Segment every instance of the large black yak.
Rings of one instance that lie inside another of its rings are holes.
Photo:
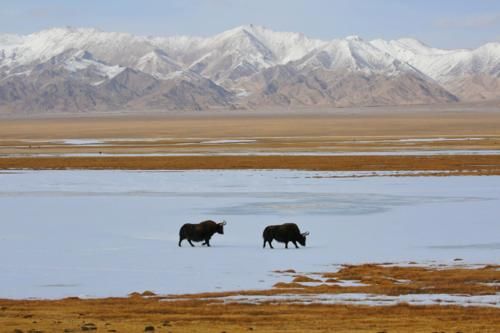
[[[288,248],[288,243],[291,242],[298,248],[297,242],[303,246],[306,246],[306,237],[310,234],[307,232],[301,233],[298,226],[294,223],[284,223],[286,224],[268,226],[264,229],[263,236],[264,240],[263,247],[265,248],[267,242],[272,249],[273,247],[271,243],[274,239],[275,240],[282,243],[285,243],[285,247]]]
[[[193,241],[198,242],[205,241],[202,245],[206,245],[210,248],[210,239],[215,233],[224,234],[223,226],[227,223],[224,221],[219,223],[209,220],[196,224],[184,224],[181,228],[179,232],[179,241],[178,246],[181,247],[181,242],[185,239],[187,239],[190,245],[194,247]]]

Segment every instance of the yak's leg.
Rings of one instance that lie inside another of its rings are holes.
[[[266,242],[268,241],[264,239],[263,246],[264,249],[266,246]]]
[[[274,248],[272,245],[272,240],[269,240],[268,242],[271,249],[275,249]]]
[[[195,247],[195,246],[192,242],[192,241],[188,239],[189,244],[193,247]]]
[[[210,247],[210,239],[208,239],[210,238],[206,239],[204,244],[208,247]]]
[[[178,243],[179,248],[180,246],[181,248],[181,244],[183,240],[183,239],[181,236]]]
[[[296,241],[293,241],[293,243],[297,249],[298,248],[300,247],[298,246]]]
[[[288,242],[285,242],[285,248],[288,249]]]

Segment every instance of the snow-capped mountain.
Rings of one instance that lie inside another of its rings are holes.
[[[172,59],[163,51],[159,49],[156,49],[143,56],[135,63],[133,67],[143,72],[147,73],[161,79],[169,78],[167,77],[172,73],[184,70],[183,69],[182,66],[178,64]]]
[[[339,106],[440,103],[500,98],[500,43],[490,43],[476,49],[444,50],[430,47],[414,39],[384,40],[365,41],[357,35],[329,41],[308,38],[301,33],[277,32],[258,26],[248,25],[235,28],[211,37],[148,37],[83,28],[58,28],[45,30],[28,35],[0,34],[0,110],[105,110],[126,108],[193,109],[299,105],[297,106],[326,105]]]
[[[295,66],[299,69],[317,70],[316,69],[348,71],[355,72],[374,73],[395,74],[402,71],[410,71],[415,72],[415,69],[410,66],[406,63],[401,61],[389,54],[380,50],[371,44],[364,41],[358,36],[349,36],[344,39],[331,41],[313,50],[296,62]]]
[[[464,49],[450,50],[439,49],[430,47],[414,39],[402,39],[393,41],[375,40],[371,42],[374,46],[411,65],[438,82],[445,88],[462,99],[467,101],[474,100],[496,99],[500,97],[500,43],[489,43],[473,50]]]
[[[376,40],[372,41],[371,44],[383,51],[399,59],[408,63],[417,68],[427,75],[435,79],[440,82],[446,82],[459,77],[482,74],[488,74],[497,75],[500,71],[500,43],[488,43],[474,50],[463,49],[451,50],[445,50],[432,48],[414,39],[401,39],[392,41]]]

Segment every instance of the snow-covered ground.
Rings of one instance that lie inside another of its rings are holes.
[[[401,303],[420,306],[425,305],[473,306],[500,308],[500,295],[459,295],[437,294],[418,294],[391,296],[387,295],[356,293],[345,293],[343,294],[290,294],[267,296],[241,295],[218,298],[205,298],[209,301],[222,301],[227,304],[232,303],[257,304],[267,302],[272,303],[276,303],[315,304],[334,304],[357,305],[380,306],[392,306]]]
[[[333,271],[342,263],[387,262],[451,263],[456,258],[465,259],[459,263],[500,263],[500,177],[493,176],[429,177],[346,177],[346,173],[286,171],[247,171],[130,172],[126,171],[0,171],[0,296],[9,298],[124,295],[133,291],[153,290],[158,293],[188,293],[192,292],[267,288],[284,277],[273,270],[294,269],[299,272]],[[285,250],[280,243],[274,250],[262,249],[262,231],[265,225],[296,221],[304,231],[311,231],[306,248]],[[177,246],[178,230],[183,223],[201,221],[205,219],[226,220],[225,235],[215,235],[212,241],[213,248]]]

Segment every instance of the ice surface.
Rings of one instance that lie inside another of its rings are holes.
[[[350,143],[356,143],[360,144],[365,143],[390,143],[407,142],[411,143],[416,142],[436,142],[459,141],[477,141],[486,140],[486,138],[478,137],[470,137],[452,138],[448,138],[440,137],[438,138],[415,138],[393,139],[371,140],[356,140],[344,141]]]
[[[63,143],[67,145],[100,145],[104,144],[104,142],[100,140],[90,139],[68,139],[63,141]]]
[[[212,140],[208,141],[203,141],[199,143],[204,144],[217,144],[234,143],[243,143],[241,144],[248,143],[253,143],[257,141],[255,140]]]
[[[17,298],[37,297],[54,298],[69,296],[122,296],[134,291],[152,290],[158,293],[190,293],[194,292],[267,288],[287,278],[272,271],[291,269],[304,273],[336,270],[341,263],[430,261],[452,263],[454,258],[462,258],[464,263],[500,263],[499,243],[500,227],[498,216],[500,204],[500,177],[493,176],[431,177],[346,177],[345,172],[241,171],[130,172],[126,171],[9,171],[0,173],[0,297]],[[211,248],[177,247],[179,227],[184,223],[201,221],[206,219],[228,220],[224,235],[214,235]],[[265,225],[296,221],[302,230],[311,232],[305,248],[285,250],[282,244],[275,244],[275,250],[262,249],[262,231]]]

